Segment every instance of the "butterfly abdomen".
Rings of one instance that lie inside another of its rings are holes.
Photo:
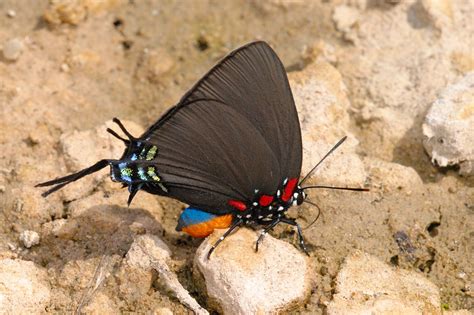
[[[153,162],[158,150],[157,146],[151,145],[144,145],[140,143],[137,143],[136,148],[132,152],[127,154],[120,160],[111,163],[111,177],[113,181],[120,182],[127,184],[150,182],[155,183],[161,182],[161,178],[158,174],[158,166],[153,163]]]
[[[184,210],[181,214],[176,229],[178,231],[182,231],[194,237],[201,238],[205,237],[212,233],[214,229],[218,229],[227,228],[231,225],[233,217],[231,214],[223,215],[216,215],[197,209],[189,207]]]

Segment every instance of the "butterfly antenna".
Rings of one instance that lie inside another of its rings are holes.
[[[42,194],[43,197],[47,197],[50,194],[62,188],[68,184],[77,180],[83,177],[98,171],[107,166],[112,161],[104,159],[99,161],[93,165],[80,171],[79,172],[62,177],[35,185],[35,187],[42,187],[56,185]]]
[[[311,227],[319,218],[321,214],[321,210],[319,206],[316,204],[308,200],[306,200],[302,201],[316,207],[318,209],[318,213],[315,219],[307,226],[301,229],[305,230]]]
[[[361,191],[366,192],[371,190],[367,188],[363,188],[345,187],[328,186],[322,185],[317,185],[313,186],[307,186],[300,189],[303,190],[317,188],[327,189],[342,190],[357,191]]]
[[[130,134],[122,123],[118,118],[114,117],[113,120],[113,122],[117,124],[122,131],[129,139],[129,140],[133,141],[134,140],[138,140],[135,137]],[[114,136],[116,135],[112,133]],[[120,136],[119,138],[121,139]]]
[[[299,185],[302,185],[323,161],[339,147],[347,138],[347,136],[345,136],[340,140],[338,141],[324,157],[312,168],[300,182]]]

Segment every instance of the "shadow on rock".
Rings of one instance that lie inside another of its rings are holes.
[[[422,129],[421,125],[426,112],[426,111],[415,118],[412,126],[407,130],[403,136],[397,143],[393,150],[393,158],[392,162],[413,168],[419,175],[423,182],[433,182],[434,180],[433,176],[431,176],[436,170],[435,168],[431,163],[424,149],[422,141],[423,137]]]
[[[61,219],[53,221],[43,226],[41,245],[25,255],[24,259],[31,260],[40,265],[60,269],[70,261],[86,260],[105,255],[110,256],[114,255],[125,256],[133,241],[134,235],[148,233],[161,235],[163,228],[149,212],[139,208],[129,208],[112,205],[98,205],[87,209],[75,217],[68,219]]]

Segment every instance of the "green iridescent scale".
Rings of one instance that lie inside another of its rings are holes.
[[[153,146],[149,147],[144,147],[140,153],[138,157],[140,160],[144,160],[149,161],[153,160],[158,150],[157,146]]]
[[[159,176],[158,177],[156,173],[155,172],[155,167],[151,166],[149,166],[147,172],[148,176],[149,176],[155,181],[159,182],[161,180]]]

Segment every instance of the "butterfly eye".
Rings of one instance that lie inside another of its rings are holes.
[[[296,203],[297,205],[301,205],[303,202],[305,198],[304,193],[298,193],[296,199]]]

